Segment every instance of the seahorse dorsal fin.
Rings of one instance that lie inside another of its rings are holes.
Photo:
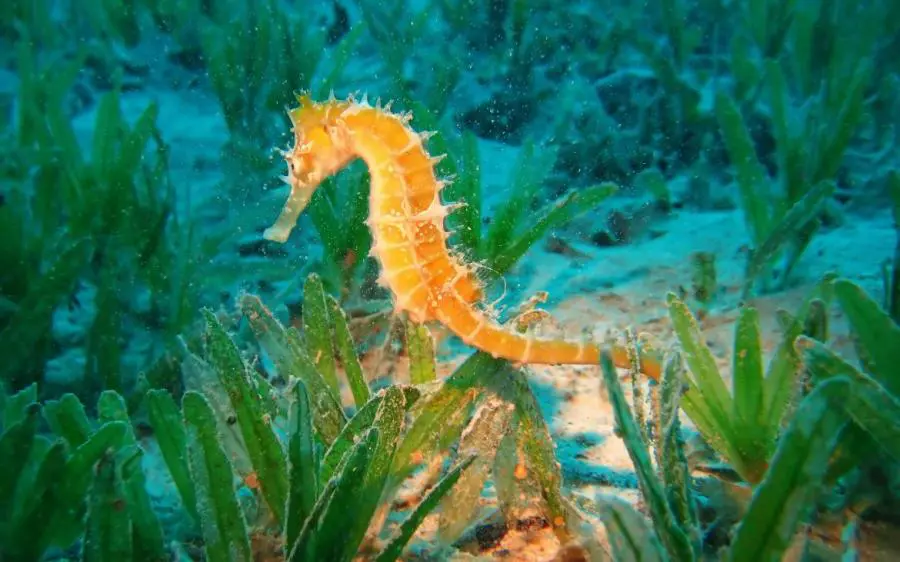
[[[302,90],[296,93],[296,98],[299,103],[301,108],[308,108],[312,107],[315,103],[312,99],[310,94],[307,90]]]

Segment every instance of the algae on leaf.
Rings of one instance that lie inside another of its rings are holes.
[[[661,542],[672,559],[688,561],[697,559],[700,555],[699,537],[696,530],[688,526],[689,521],[679,520],[668,499],[666,485],[656,476],[651,463],[651,457],[641,436],[639,428],[625,400],[612,359],[608,352],[601,354],[601,367],[615,415],[617,431],[625,442],[630,457],[634,465],[641,491],[652,515],[651,519]]]
[[[37,385],[33,383],[28,386],[20,390],[11,396],[0,394],[0,407],[2,407],[2,415],[0,415],[0,428],[8,428],[24,419],[30,406],[38,401]]]
[[[354,506],[365,490],[366,475],[371,461],[371,455],[377,446],[378,438],[378,430],[370,427],[348,453],[335,475],[326,486],[311,514],[307,519],[288,560],[332,560],[339,561],[348,559],[359,545],[358,541],[347,541],[345,536],[348,506]]]
[[[313,511],[317,497],[321,491],[318,470],[320,463],[312,421],[313,417],[309,396],[302,381],[295,381],[292,393],[292,402],[289,417],[287,450],[289,478],[291,484],[286,511],[285,531],[286,539],[285,547],[288,552],[292,550],[300,534],[303,524]]]
[[[434,340],[427,326],[406,321],[406,332],[407,354],[409,358],[409,376],[411,384],[422,384],[433,382],[436,378]]]
[[[333,392],[337,395],[340,389],[337,374],[336,356],[330,326],[330,322],[326,297],[321,278],[317,274],[312,274],[307,277],[304,285],[303,316],[304,337],[307,344],[308,352],[318,371],[330,386]]]
[[[194,521],[198,521],[196,492],[189,468],[187,449],[187,439],[182,422],[181,413],[171,394],[165,390],[155,389],[148,392],[147,397],[147,411],[150,423],[155,435],[160,452],[166,464],[175,486],[179,493],[183,505]]]
[[[757,311],[751,307],[743,308],[735,326],[734,345],[734,394],[729,392],[694,317],[687,307],[671,292],[668,297],[669,311],[685,362],[691,375],[685,381],[687,389],[681,400],[681,407],[710,446],[721,454],[746,483],[754,485],[760,481],[775,450],[785,416],[791,400],[801,365],[793,346],[795,338],[799,336],[810,311],[810,306],[801,307],[801,319],[791,318],[782,340],[764,373],[762,363],[761,336]]]
[[[521,466],[527,476],[527,480],[535,484],[540,495],[541,510],[558,537],[563,538],[568,534],[568,513],[562,491],[562,476],[561,467],[556,458],[554,442],[540,408],[537,399],[531,390],[524,372],[504,361],[495,376],[487,381],[488,388],[492,388],[515,406],[513,424],[517,452],[522,451]]]
[[[872,377],[858,370],[822,344],[810,338],[803,336],[797,339],[795,346],[801,351],[805,363],[813,378],[819,383],[837,378],[847,378],[849,383],[848,393],[845,398],[847,415],[863,430],[867,432],[874,440],[895,461],[900,462],[900,400]]]
[[[858,354],[861,359],[861,369],[854,366],[814,339],[802,336],[796,340],[796,348],[800,352],[813,379],[820,384],[836,378],[849,380],[850,391],[845,398],[847,414],[860,430],[861,429],[893,459],[900,462],[900,379],[897,375],[898,348],[900,348],[900,329],[885,310],[860,287],[848,280],[841,279],[833,282],[834,296],[847,316],[857,347]]]
[[[328,306],[329,317],[332,321],[333,335],[337,352],[357,408],[361,408],[372,396],[364,374],[349,327],[347,316],[336,299],[329,294],[326,298]]]
[[[446,448],[459,437],[467,423],[476,398],[479,376],[489,376],[496,371],[501,362],[485,354],[478,353],[472,355],[449,377],[442,382],[437,389],[426,394],[418,400],[413,409],[413,419],[397,449],[392,471],[395,481],[399,481],[409,475],[424,461]]]
[[[205,315],[210,339],[209,354],[230,399],[251,461],[267,504],[277,521],[283,522],[288,489],[284,451],[273,429],[270,416],[263,410],[258,392],[248,376],[247,368],[234,344],[212,313],[207,311]]]
[[[764,478],[757,487],[746,513],[739,524],[729,551],[729,560],[733,562],[780,561],[802,519],[810,509],[823,484],[829,459],[847,419],[844,413],[844,399],[851,390],[847,379],[838,378],[819,385],[801,403],[781,439]]]
[[[46,542],[44,548],[49,544],[68,545],[72,543],[84,532],[83,519],[85,506],[84,502],[90,490],[91,481],[95,463],[109,451],[116,451],[122,446],[128,427],[123,422],[108,422],[93,431],[83,444],[71,450],[70,456],[66,459],[65,474],[60,477],[52,502],[52,510],[45,517],[45,532]]]
[[[900,396],[900,372],[897,367],[900,363],[900,328],[882,308],[859,286],[847,280],[834,281],[834,295],[846,315],[858,343],[857,349],[863,360],[867,372],[895,396]]]
[[[657,467],[662,482],[666,488],[666,496],[678,525],[684,530],[692,544],[695,552],[699,551],[701,528],[697,503],[694,496],[693,478],[686,456],[679,415],[685,373],[680,355],[676,352],[669,355],[665,363],[662,382],[658,398],[658,409],[656,413],[657,431],[655,435],[655,443]]]
[[[121,480],[114,457],[104,456],[98,462],[90,497],[90,507],[88,513],[83,555],[85,562],[114,562],[133,559],[132,527],[132,521],[127,509],[121,509],[125,502]]]
[[[247,295],[241,301],[241,309],[249,321],[252,331],[262,347],[272,359],[276,366],[279,375],[286,380],[296,377],[302,380],[313,399],[312,403],[315,414],[314,419],[318,433],[326,444],[330,444],[337,436],[347,421],[338,396],[316,367],[309,355],[307,347],[300,333],[294,328],[286,329],[262,303],[258,297]]]
[[[208,558],[212,560],[229,560],[232,553],[240,560],[248,562],[252,559],[248,528],[235,494],[234,477],[231,465],[218,440],[213,410],[203,396],[193,391],[187,391],[183,397],[182,405],[187,438],[187,447],[191,476],[197,491],[197,509],[204,541],[204,549]]]
[[[412,513],[402,522],[398,530],[376,560],[380,562],[390,562],[398,559],[403,550],[427,515],[436,508],[442,500],[453,488],[476,457],[470,456],[461,462],[457,463],[427,494],[416,507]]]
[[[119,422],[125,429],[122,436],[115,444],[121,448],[116,462],[120,472],[122,493],[131,520],[132,550],[134,559],[152,561],[163,561],[167,556],[164,545],[163,530],[153,510],[145,476],[141,465],[144,454],[133,431],[129,431],[131,422],[124,398],[116,392],[107,390],[103,392],[98,400],[98,422],[106,424]]]
[[[460,537],[475,517],[480,506],[482,490],[490,475],[494,459],[500,444],[500,440],[506,436],[513,413],[513,406],[494,395],[484,400],[474,413],[473,418],[461,436],[458,447],[461,456],[474,458],[473,465],[459,479],[456,486],[448,493],[441,503],[438,534],[442,544],[451,544]]]
[[[359,545],[362,541],[378,506],[386,496],[393,495],[391,484],[391,470],[393,461],[403,429],[406,411],[405,396],[400,388],[394,386],[387,388],[372,425],[372,430],[377,431],[377,440],[370,449],[370,458],[367,465],[362,486],[358,491],[355,500],[355,519],[350,525],[345,525],[341,533],[343,538],[348,544],[344,551],[346,557],[351,557],[356,554]]]
[[[166,557],[161,527],[150,503],[140,465],[142,453],[130,428],[122,396],[110,391],[103,394],[98,404],[101,419],[96,422],[84,418],[66,437],[38,435],[38,422],[42,412],[42,406],[32,400],[26,405],[30,392],[26,390],[3,401],[10,409],[4,411],[6,420],[0,442],[0,558],[12,560],[39,560],[53,547],[67,549],[83,538],[85,560],[131,560],[162,561]],[[74,395],[68,395],[49,412],[43,412],[52,426],[84,417],[84,408]]]
[[[643,516],[627,503],[615,496],[599,496],[595,502],[596,509],[607,530],[613,557],[616,562],[661,562],[666,559],[658,538]]]
[[[285,329],[254,297],[244,297],[241,304],[264,348],[270,350],[288,387],[288,399],[270,404],[262,394],[277,391],[269,381],[250,374],[234,342],[212,312],[204,311],[208,325],[206,352],[219,380],[206,376],[204,391],[214,396],[218,393],[208,385],[222,385],[233,408],[233,423],[245,442],[247,471],[238,470],[223,447],[229,436],[222,434],[219,413],[205,397],[192,389],[183,396],[182,409],[187,429],[186,436],[176,427],[168,427],[176,413],[173,400],[164,391],[152,391],[147,398],[153,426],[158,426],[160,447],[188,510],[196,502],[194,513],[205,538],[208,556],[214,559],[232,552],[242,559],[249,559],[249,533],[277,531],[285,538],[283,550],[289,559],[352,560],[365,543],[368,547],[367,531],[385,531],[382,516],[390,510],[390,500],[408,473],[409,465],[398,461],[399,446],[413,435],[405,420],[423,391],[411,386],[391,386],[371,396],[361,371],[351,376],[370,399],[338,428],[320,422],[329,410],[316,408],[335,395],[306,353],[302,334]],[[327,323],[319,336],[333,344],[329,351],[349,366],[357,359],[344,314],[336,300],[323,294],[313,278],[311,292],[320,294]],[[388,547],[390,553],[402,550],[427,512],[433,509],[470,464],[471,459],[458,464],[425,499],[416,506]],[[440,427],[439,448],[447,452],[460,433],[453,428]],[[107,416],[121,416],[121,404],[110,395],[102,407]],[[293,378],[292,363],[300,357],[304,376]],[[473,382],[480,372],[473,369],[463,376]],[[310,380],[316,384],[317,391],[310,391]],[[419,412],[412,412],[412,419],[418,421]]]

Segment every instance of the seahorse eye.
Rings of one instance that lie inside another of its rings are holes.
[[[316,167],[315,156],[312,152],[297,151],[288,160],[289,176],[301,182],[305,183],[310,181],[310,175]]]

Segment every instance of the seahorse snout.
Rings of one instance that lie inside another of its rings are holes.
[[[273,225],[265,230],[263,235],[266,239],[281,243],[286,242],[300,214],[304,211],[325,175],[318,168],[314,160],[306,154],[296,151],[284,154],[288,167],[288,174],[281,179],[290,186],[290,194],[279,216]]]

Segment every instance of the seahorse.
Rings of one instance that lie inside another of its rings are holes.
[[[371,254],[380,265],[379,283],[391,291],[395,312],[405,312],[412,321],[422,323],[438,321],[468,345],[517,364],[545,364],[598,365],[603,347],[609,349],[616,367],[631,368],[629,354],[624,347],[585,341],[541,338],[504,327],[481,306],[483,287],[472,266],[448,247],[449,233],[443,222],[455,205],[442,202],[441,192],[449,183],[437,177],[435,167],[445,155],[431,157],[424,144],[433,133],[418,133],[409,126],[413,116],[410,112],[393,113],[389,103],[382,107],[379,100],[373,107],[366,98],[339,100],[332,95],[325,102],[314,102],[307,93],[297,95],[299,106],[288,110],[294,136],[294,146],[283,153],[289,171],[282,180],[290,186],[290,194],[278,218],[264,233],[264,239],[282,243],[287,240],[299,217],[324,179],[339,172],[356,158],[361,158],[369,169],[371,181],[367,224],[372,234]],[[660,376],[660,361],[655,354],[643,352],[640,363],[642,373],[657,380]]]

